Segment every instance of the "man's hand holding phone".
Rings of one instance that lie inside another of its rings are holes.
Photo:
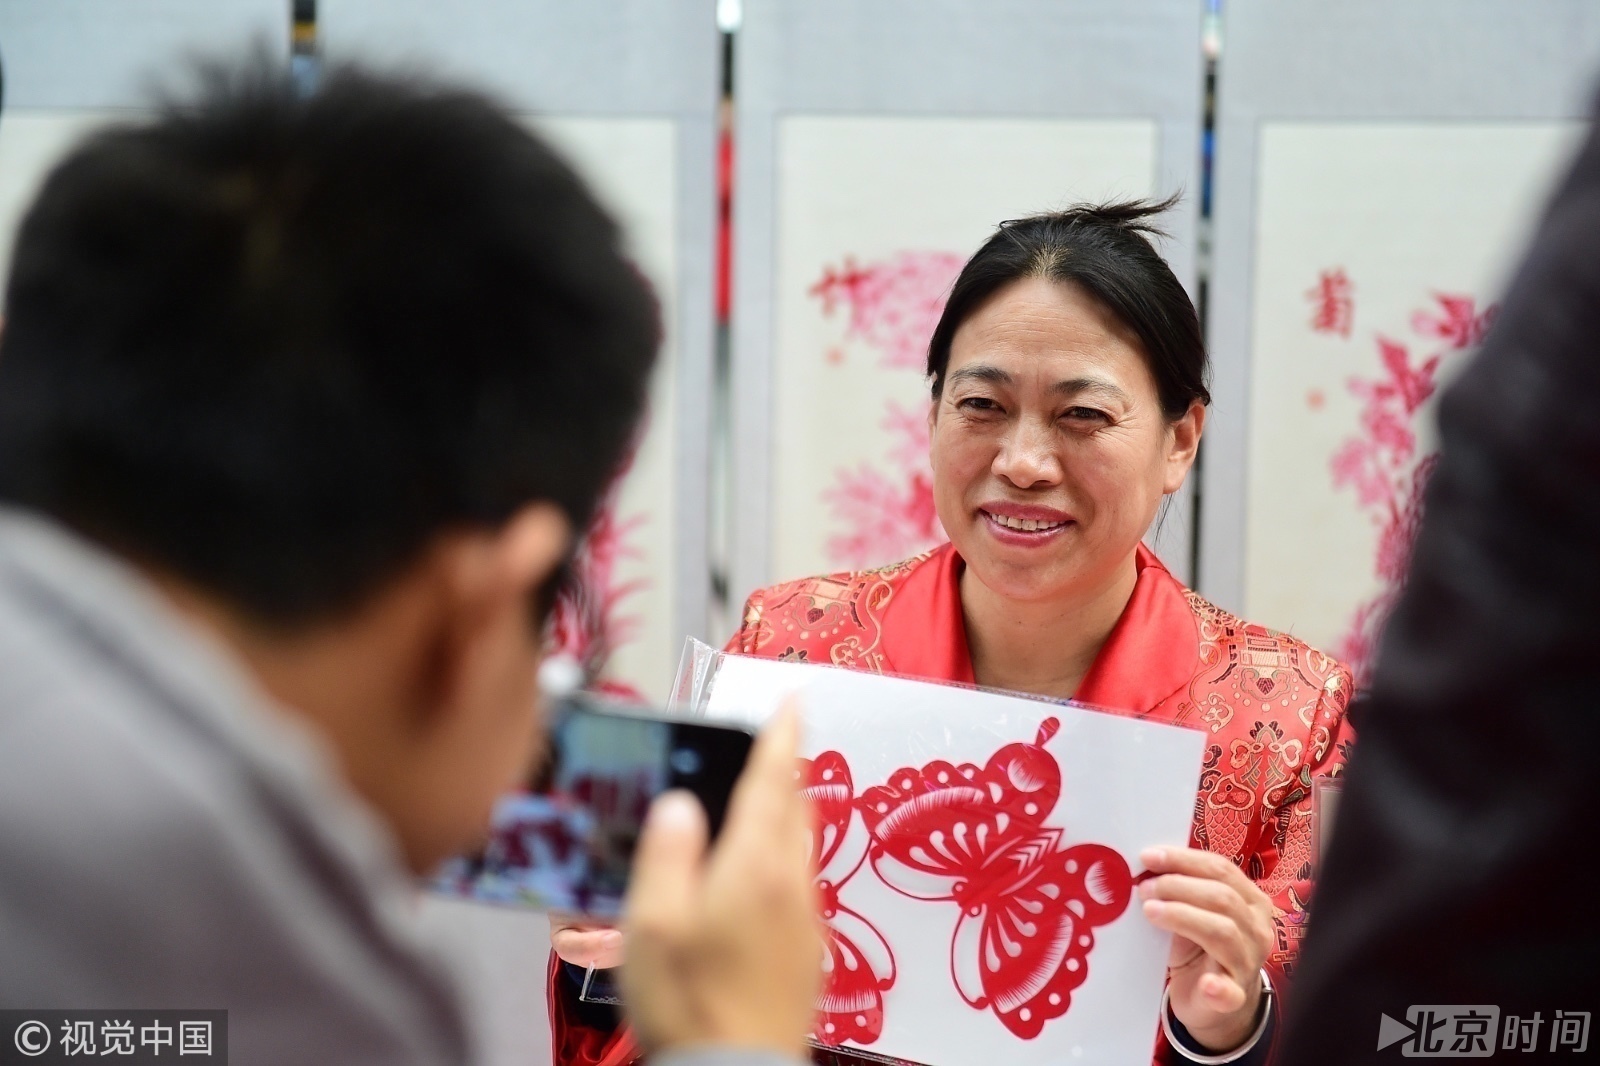
[[[821,980],[822,939],[816,891],[809,863],[810,810],[795,785],[799,723],[792,704],[777,715],[760,736],[734,792],[717,845],[707,855],[707,818],[695,798],[684,792],[665,793],[653,806],[637,851],[624,916],[627,956],[621,975],[627,1013],[641,1047],[649,1054],[698,1045],[772,1051],[802,1059]],[[568,925],[568,947],[602,946],[600,931]]]

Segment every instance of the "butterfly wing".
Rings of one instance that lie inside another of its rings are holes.
[[[1054,756],[1043,747],[1059,726],[1053,717],[1042,724],[1034,743],[1013,743],[998,749],[983,767],[936,760],[919,769],[907,767],[894,771],[887,783],[866,789],[856,803],[873,838],[873,866],[889,886],[918,899],[951,899],[950,887],[928,887],[942,879],[965,881],[980,876],[994,860],[1037,832],[1059,797],[1061,776]],[[894,861],[880,866],[880,856]]]
[[[851,771],[843,755],[835,751],[824,751],[814,759],[799,759],[796,774],[797,781],[814,814],[811,848],[812,868],[820,873],[828,868],[838,854],[848,832],[853,815],[855,799]]]
[[[1133,877],[1125,860],[1114,849],[1098,844],[1083,844],[1056,851],[1052,834],[1044,834],[1018,849],[1015,876],[967,902],[952,943],[952,975],[965,999],[976,1008],[990,1007],[1009,1030],[1022,1039],[1037,1038],[1045,1022],[1066,1014],[1073,991],[1086,980],[1094,928],[1116,920],[1131,900]]]
[[[883,994],[895,984],[897,973],[892,950],[875,927],[856,912],[841,907],[828,916],[824,988],[817,1002],[818,1015],[813,1028],[813,1038],[826,1046],[835,1046],[846,1041],[867,1045],[878,1039],[883,1029]]]

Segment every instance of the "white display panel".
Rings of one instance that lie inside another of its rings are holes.
[[[1260,131],[1253,310],[1245,570],[1245,616],[1291,632],[1362,670],[1402,573],[1420,511],[1420,494],[1436,448],[1433,426],[1437,391],[1470,356],[1493,314],[1493,305],[1581,125],[1570,122],[1429,123],[1280,121],[1264,123]]]
[[[885,0],[746,0],[735,53],[737,155],[731,393],[729,615],[754,588],[820,571],[891,561],[938,536],[919,471],[925,393],[915,363],[944,282],[1002,220],[1101,195],[1187,194],[1163,222],[1173,239],[1161,248],[1181,282],[1193,289],[1199,195],[1202,4],[1192,0]],[[1191,572],[1190,485],[1185,485],[1156,535],[1157,549],[1181,579]],[[862,293],[875,301],[864,316],[856,311]]]
[[[1434,414],[1430,405],[1398,405],[1404,427],[1392,426],[1393,397],[1371,404],[1351,389],[1397,387],[1381,353],[1414,377],[1440,349],[1439,327],[1413,324],[1451,313],[1465,317],[1467,297],[1478,315],[1493,299],[1560,164],[1560,127],[1588,115],[1600,69],[1600,7],[1591,0],[1340,0],[1226,0],[1217,88],[1213,248],[1207,328],[1213,363],[1212,408],[1202,447],[1197,590],[1224,608],[1294,632],[1328,651],[1363,657],[1362,641],[1345,642],[1358,607],[1375,623],[1388,579],[1375,573],[1380,539],[1412,492],[1411,474]],[[1322,301],[1325,271],[1331,305],[1348,281],[1355,313],[1347,329],[1311,329],[1312,295]],[[1380,425],[1398,447],[1377,448],[1362,418]],[[1447,380],[1462,353],[1443,354],[1433,374]],[[1383,549],[1390,578],[1404,563],[1391,545]],[[1359,467],[1375,457],[1387,466],[1363,478]],[[1378,336],[1406,349],[1379,349]],[[1339,482],[1329,466],[1341,455]]]
[[[925,347],[959,267],[1002,221],[1081,202],[1156,194],[1157,124],[1148,120],[789,116],[778,122],[772,497],[773,567],[783,577],[887,565],[944,540],[933,513],[927,454],[929,397],[924,376]]]
[[[604,599],[611,653],[604,676],[657,702],[665,701],[682,640],[673,623],[678,496],[673,460],[678,418],[677,239],[677,149],[675,123],[665,118],[530,117],[530,124],[566,156],[625,230],[628,251],[652,286],[662,309],[666,337],[652,383],[649,412],[631,466],[608,502],[607,543],[592,545],[615,563],[601,567],[605,578],[592,591]]]

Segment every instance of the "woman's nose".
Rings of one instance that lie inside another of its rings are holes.
[[[1031,426],[1024,423],[1018,425],[1004,437],[993,465],[993,473],[1023,489],[1056,484],[1062,479],[1062,466],[1056,447],[1055,435],[1050,428]]]

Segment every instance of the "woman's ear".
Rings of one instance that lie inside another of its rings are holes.
[[[1206,407],[1198,401],[1193,401],[1183,415],[1168,424],[1166,463],[1166,472],[1163,488],[1164,493],[1170,494],[1179,490],[1195,461],[1206,417]]]

